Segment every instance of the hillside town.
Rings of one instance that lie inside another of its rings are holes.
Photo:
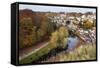
[[[52,17],[48,16],[48,18],[49,18],[51,22],[56,23],[56,25],[57,27],[63,25],[63,26],[67,26],[70,28],[68,29],[74,30],[79,32],[82,37],[83,35],[83,37],[87,43],[89,41],[91,40],[86,36],[85,38],[85,34],[89,34],[90,32],[90,36],[94,41],[96,38],[96,26],[95,26],[91,29],[89,29],[89,32],[81,27],[83,26],[85,20],[87,20],[93,24],[95,25],[96,23],[96,15],[95,14],[97,13],[93,13],[89,12],[87,13],[86,13],[78,15],[79,14],[78,12],[77,16],[73,16],[76,14],[71,15],[71,13],[59,13],[54,16],[50,16]],[[68,21],[71,23],[69,25],[65,23]]]

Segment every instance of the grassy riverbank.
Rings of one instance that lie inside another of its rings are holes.
[[[65,51],[58,54],[54,57],[53,57],[46,61],[47,62],[52,62],[65,61],[74,61],[87,60],[95,60],[96,58],[96,46],[95,45],[93,46],[90,44],[86,44],[88,45],[85,45],[76,49],[75,50],[68,53],[65,52]]]

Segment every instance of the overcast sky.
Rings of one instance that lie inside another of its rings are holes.
[[[20,11],[22,9],[30,9],[34,11],[46,12],[50,11],[48,12],[79,12],[83,13],[88,12],[96,12],[96,9],[92,8],[84,8],[70,7],[61,7],[57,6],[59,7],[55,6],[46,6],[36,5],[32,5],[20,4],[19,7]]]

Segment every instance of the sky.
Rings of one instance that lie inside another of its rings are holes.
[[[30,5],[24,4],[20,4],[19,6],[19,10],[26,9],[31,9],[33,11],[46,12],[79,12],[83,13],[90,12],[94,12],[92,13],[96,12],[96,9],[94,8],[81,8],[77,7],[79,8],[75,7],[66,7],[52,6],[48,6],[34,5]]]

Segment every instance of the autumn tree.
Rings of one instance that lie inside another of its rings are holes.
[[[32,43],[33,45],[36,41],[35,35],[36,36],[35,30],[35,26],[33,26],[33,23],[31,18],[29,17],[25,18],[23,18],[20,23],[19,26],[19,38],[20,48],[31,46],[32,46]]]
[[[50,38],[50,42],[51,46],[55,48],[60,47],[61,48],[65,48],[65,47],[67,43],[68,35],[68,31],[66,27],[60,27],[57,31],[53,32]]]
[[[93,21],[92,21],[88,19],[83,22],[83,27],[86,29],[91,29],[93,26]]]

